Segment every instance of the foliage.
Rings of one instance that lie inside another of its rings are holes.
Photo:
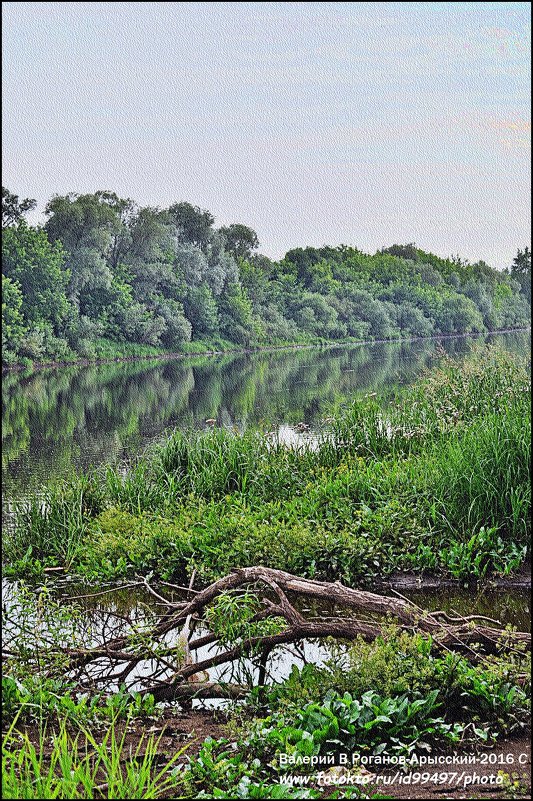
[[[493,348],[477,350],[462,364],[447,361],[391,401],[362,397],[336,412],[313,448],[291,449],[251,429],[243,434],[217,429],[200,433],[174,432],[166,442],[154,445],[125,471],[113,468],[60,485],[22,507],[4,537],[4,554],[11,572],[20,574],[38,561],[40,566],[66,566],[93,576],[112,578],[150,569],[167,579],[185,581],[193,570],[207,583],[241,565],[261,564],[320,579],[370,583],[374,575],[385,575],[397,569],[435,570],[463,579],[516,570],[526,558],[530,525],[530,382],[522,360]]]
[[[246,642],[253,638],[271,635],[283,630],[284,626],[284,619],[272,617],[262,620],[255,619],[260,610],[260,604],[256,596],[251,593],[236,593],[226,592],[219,595],[215,603],[207,609],[206,618],[210,629],[217,637],[221,645],[235,645],[241,642]]]
[[[203,249],[207,247],[209,237],[214,221],[214,217],[209,211],[200,209],[187,202],[179,202],[169,208],[169,215],[175,223],[178,229],[178,235],[181,241],[191,243]]]
[[[97,341],[103,339],[109,348],[122,342],[168,350],[187,351],[187,344],[222,336],[229,344],[244,347],[297,342],[425,337],[437,334],[458,334],[528,326],[530,319],[530,252],[519,251],[510,271],[497,272],[481,261],[472,265],[457,258],[443,259],[410,245],[395,245],[370,256],[347,246],[291,249],[277,264],[255,252],[259,244],[255,231],[239,222],[215,229],[213,214],[187,202],[176,203],[165,209],[137,207],[133,200],[105,191],[82,195],[74,193],[53,197],[46,206],[47,220],[43,229],[29,227],[22,218],[35,201],[19,199],[3,188],[3,275],[9,279],[5,313],[9,321],[4,334],[4,364],[53,359],[98,358]]]
[[[259,243],[256,233],[251,228],[239,223],[220,228],[220,230],[226,238],[226,249],[237,259],[241,258],[244,259],[250,258],[252,251],[258,249]]]
[[[342,750],[350,753],[357,749],[378,754],[388,748],[391,753],[410,753],[416,746],[423,747],[423,738],[434,739],[440,736],[453,742],[458,740],[461,732],[460,727],[447,725],[441,716],[436,714],[438,689],[431,691],[426,697],[412,700],[406,695],[390,697],[383,697],[371,689],[356,698],[346,691],[342,696],[334,690],[327,692],[322,703],[312,703],[307,705],[289,722],[275,720],[276,724],[270,732],[263,732],[268,742],[280,751],[308,756]]]
[[[386,635],[369,644],[359,640],[347,648],[343,645],[324,668],[309,663],[300,670],[295,666],[287,680],[270,688],[263,702],[273,711],[251,722],[236,715],[234,738],[206,739],[197,757],[192,757],[184,779],[191,792],[202,786],[200,797],[290,797],[291,787],[282,780],[285,773],[316,774],[319,757],[332,756],[331,764],[338,764],[341,753],[347,753],[349,765],[352,753],[408,757],[415,752],[439,750],[458,743],[487,743],[508,732],[524,726],[529,714],[529,701],[526,690],[516,683],[528,670],[527,657],[505,654],[493,657],[491,663],[474,665],[459,654],[434,654],[430,638],[409,634],[392,627]],[[310,781],[305,798],[320,792]],[[402,670],[404,657],[410,677],[405,685]],[[375,797],[363,794],[363,785],[359,785],[357,797]],[[255,795],[246,795],[253,787]]]
[[[80,724],[88,724],[97,721],[108,721],[132,715],[155,718],[160,711],[151,695],[142,696],[138,693],[130,693],[123,689],[113,694],[104,696],[100,694],[78,696],[63,678],[49,679],[32,675],[23,681],[5,673],[2,677],[2,713],[4,721],[18,720],[35,721],[57,718]]]
[[[415,752],[442,750],[458,744],[488,744],[504,734],[526,727],[530,709],[528,687],[518,684],[528,674],[530,655],[502,653],[476,665],[458,653],[440,654],[434,652],[430,637],[405,632],[391,626],[385,635],[369,644],[360,639],[349,645],[338,646],[329,663],[322,667],[307,663],[301,670],[294,666],[288,680],[270,687],[262,702],[272,711],[251,721],[241,712],[234,711],[233,737],[205,740],[198,754],[192,758],[184,778],[191,795],[201,787],[200,797],[291,797],[291,791],[303,791],[283,781],[284,774],[294,772],[312,777],[322,767],[317,759],[331,756],[336,766],[342,753],[347,753],[350,765],[352,753],[408,757]],[[310,781],[303,797],[316,797],[321,791]],[[355,797],[377,797],[365,795],[362,783]],[[252,693],[250,711],[257,713]]]
[[[327,693],[348,694],[352,699],[371,694],[384,698],[421,700],[432,698],[446,724],[467,724],[479,730],[474,735],[483,739],[505,732],[520,730],[526,726],[530,715],[529,678],[531,656],[529,652],[501,653],[474,664],[459,653],[435,654],[431,636],[407,633],[390,624],[382,636],[370,643],[358,638],[348,645],[331,645],[331,656],[321,668],[311,664],[299,669],[295,666],[286,682],[273,686],[268,695],[268,702],[288,714]]]
[[[517,255],[513,261],[511,268],[511,274],[514,279],[517,280],[520,286],[520,290],[529,303],[531,303],[531,252],[526,246],[523,251],[518,250]]]
[[[9,192],[8,188],[2,187],[2,229],[9,227],[18,223],[22,220],[25,214],[35,208],[37,203],[35,199],[31,199],[27,198],[23,200],[19,201],[19,197]]]
[[[215,740],[209,736],[203,743],[198,755],[192,758],[187,772],[184,776],[184,780],[189,789],[188,797],[205,798],[320,798],[322,793],[311,789],[295,789],[280,784],[270,766],[266,766],[256,754],[248,747],[249,743],[238,742],[230,743],[227,739]],[[241,750],[244,745],[247,751]]]
[[[12,360],[16,360],[16,353],[20,346],[23,336],[27,329],[24,324],[24,317],[22,311],[23,298],[20,286],[17,282],[2,274],[2,348],[4,355],[4,360],[8,363]]]
[[[51,245],[44,231],[28,227],[23,221],[16,227],[10,227],[5,230],[2,237],[2,274],[18,285],[22,297],[21,312],[25,321],[29,326],[47,323],[53,326],[53,332],[59,335],[68,312],[68,303],[66,295],[66,288],[70,273],[65,267],[65,254],[60,243]]]

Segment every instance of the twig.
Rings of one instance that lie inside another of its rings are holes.
[[[107,594],[127,589],[131,589],[138,586],[142,586],[142,582],[137,582],[132,584],[122,585],[106,590],[88,594],[84,595],[73,596],[69,596],[63,599],[66,601],[76,600],[89,598],[93,598]]]

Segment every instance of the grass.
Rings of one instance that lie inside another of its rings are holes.
[[[37,360],[8,353],[3,354],[3,365],[7,367],[24,367],[31,368],[35,364],[52,364],[58,361],[62,364],[74,364],[80,361],[96,362],[100,360],[115,360],[164,356],[180,354],[187,355],[221,353],[238,351],[243,352],[249,349],[258,350],[266,350],[314,345],[338,345],[343,343],[318,337],[302,335],[298,340],[275,340],[266,342],[253,342],[248,346],[217,337],[182,342],[172,348],[131,342],[121,342],[104,337],[98,337],[91,341],[79,352],[69,349],[57,359],[50,355],[44,355]],[[357,338],[347,337],[343,342],[358,342]]]
[[[24,701],[3,735],[3,798],[203,798],[380,797],[371,793],[330,795],[317,788],[315,773],[334,763],[312,759],[354,754],[410,758],[416,753],[450,753],[451,748],[467,750],[496,745],[502,737],[525,735],[530,711],[530,654],[521,649],[499,653],[473,663],[459,653],[435,651],[431,637],[406,631],[391,624],[370,644],[359,638],[347,646],[333,645],[330,658],[322,665],[294,666],[287,680],[252,690],[244,703],[237,704],[228,711],[228,721],[222,739],[207,738],[194,749],[180,746],[150,732],[144,733],[153,710],[133,705],[126,695],[109,698],[105,707],[92,706],[81,715],[67,717],[62,703],[37,718]],[[284,778],[295,772],[311,777],[309,793],[303,796],[287,787]],[[234,640],[243,634],[236,626],[230,609],[211,621],[214,628],[228,620],[227,633]]]
[[[28,734],[17,731],[16,718],[3,738],[2,755],[2,797],[9,799],[83,799],[87,798],[146,799],[158,798],[179,785],[179,774],[173,769],[186,748],[180,748],[161,762],[161,736],[141,736],[133,748],[128,745],[127,738],[129,719],[120,732],[117,727],[113,720],[102,736],[97,739],[86,727],[79,727],[75,733],[70,733],[65,720],[60,722],[58,731],[53,732],[44,727],[40,729],[37,744]]]
[[[90,358],[99,359],[108,359],[134,357],[143,357],[153,355],[155,356],[165,352],[165,348],[144,344],[128,342],[118,342],[102,337],[96,339],[90,343],[92,352]]]
[[[429,570],[463,579],[480,577],[490,572],[511,573],[525,561],[530,522],[530,379],[524,360],[493,347],[483,347],[461,364],[443,357],[440,367],[422,376],[419,383],[387,398],[364,397],[334,411],[315,449],[291,449],[255,430],[240,434],[220,429],[194,435],[176,431],[166,442],[152,447],[125,471],[111,468],[73,479],[20,509],[3,542],[7,572],[18,576],[41,571],[46,566],[60,566],[97,578],[114,578],[149,569],[165,579],[185,579],[196,569],[199,580],[209,581],[240,565],[262,564],[321,579],[360,583],[396,570]]]

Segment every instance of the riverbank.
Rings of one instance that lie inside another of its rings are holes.
[[[77,607],[53,600],[43,587],[36,597],[24,592],[9,631],[3,683],[3,796],[9,798],[241,798],[329,798],[332,787],[339,787],[340,797],[379,798],[382,790],[400,789],[401,797],[425,798],[458,791],[465,798],[476,797],[480,785],[490,798],[526,795],[530,786],[529,712],[530,656],[517,648],[507,650],[503,641],[489,657],[467,648],[467,654],[440,649],[437,639],[382,621],[382,634],[368,643],[361,637],[331,647],[326,662],[294,665],[286,681],[259,680],[246,671],[250,682],[239,701],[212,710],[192,709],[183,702],[155,703],[152,695],[121,689],[77,693],[72,671],[75,667],[76,642],[86,646],[86,618]],[[259,631],[252,619],[235,615],[247,610],[247,596],[222,594],[201,617],[230,643],[241,643],[245,624]],[[133,640],[126,638],[124,647],[138,646],[143,617],[127,618],[119,608],[103,610],[100,632],[98,618],[91,614],[91,637],[104,638],[114,618],[132,627]],[[335,780],[348,774],[355,778],[356,796]],[[251,645],[247,657],[256,665],[262,661]],[[264,631],[272,630],[276,618],[262,623]],[[38,613],[40,627],[26,628]],[[240,675],[237,658],[233,675]],[[172,658],[166,647],[164,663]],[[40,648],[44,636],[48,648]]]
[[[326,656],[301,660],[291,648],[289,676],[273,679],[275,654],[268,668],[255,639],[275,639],[282,625],[271,608],[268,616],[253,595],[255,584],[221,593],[198,612],[198,631],[188,642],[197,663],[212,654],[215,641],[236,655],[227,673],[208,676],[218,686],[238,683],[239,699],[202,712],[200,700],[159,702],[150,692],[139,694],[139,675],[111,662],[102,678],[84,668],[90,645],[103,642],[110,655],[114,636],[126,636],[114,658],[156,659],[155,671],[197,671],[184,657],[179,641],[155,639],[153,625],[181,608],[160,606],[175,588],[158,585],[150,603],[126,608],[107,593],[100,609],[90,609],[71,579],[149,583],[160,580],[183,586],[194,600],[201,588],[238,567],[257,565],[285,570],[303,578],[381,590],[392,599],[434,584],[523,587],[530,529],[530,378],[525,359],[488,345],[457,361],[444,356],[413,385],[336,406],[303,446],[292,448],[260,429],[242,434],[219,428],[188,434],[176,432],[121,469],[108,467],[65,481],[24,505],[4,535],[5,574],[18,578],[3,609],[7,638],[3,678],[4,746],[4,797],[215,798],[330,798],[337,787],[339,797],[376,798],[399,788],[398,797],[437,798],[437,790],[473,797],[504,798],[529,793],[527,734],[530,726],[530,659],[521,642],[509,649],[509,634],[492,639],[486,652],[460,642],[441,648],[439,629],[430,634],[386,617],[346,615],[345,626],[377,627],[377,634],[324,641]],[[495,625],[495,605],[475,609],[465,601],[464,609],[434,612],[449,627],[474,615],[473,626]],[[294,613],[329,627],[332,614],[305,602]],[[350,774],[357,777],[354,791],[334,782],[346,773],[340,754],[354,755],[360,756]],[[403,761],[417,788],[398,783],[394,759]],[[46,579],[59,573],[69,578],[63,594],[53,591]],[[412,593],[418,622],[428,602]],[[198,677],[186,688],[199,693]]]
[[[235,725],[226,715],[212,710],[200,710],[184,713],[175,708],[166,708],[152,721],[139,717],[113,727],[114,734],[124,753],[139,754],[137,771],[144,775],[144,782],[137,788],[137,798],[199,798],[231,798],[237,796],[247,798],[331,798],[335,788],[340,795],[332,797],[368,799],[388,797],[412,799],[438,799],[445,793],[467,799],[480,798],[480,787],[486,799],[529,798],[531,791],[531,741],[527,734],[503,737],[490,752],[479,742],[456,750],[432,751],[426,758],[441,762],[438,768],[425,769],[415,764],[410,772],[380,766],[371,770],[357,765],[348,769],[327,764],[312,772],[304,765],[284,772],[268,769],[265,758],[253,760],[237,750],[244,743],[233,736]],[[19,745],[16,752],[7,742],[8,766],[15,752],[24,766],[24,749],[32,745],[41,762],[42,777],[26,769],[26,777],[17,779],[5,777],[5,798],[38,798],[28,792],[31,778],[39,786],[39,780],[60,798],[127,798],[126,793],[134,788],[122,778],[122,787],[114,786],[109,793],[110,768],[104,759],[92,782],[89,770],[85,772],[85,785],[92,795],[80,793],[83,738],[66,764],[75,768],[71,777],[50,774],[50,764],[59,750],[56,736],[50,736],[51,744],[43,748],[42,731],[37,724],[20,726]],[[97,752],[108,746],[103,730],[92,726],[87,745]],[[308,792],[304,796],[297,780],[291,788],[290,779],[293,774],[303,777]],[[353,785],[358,788],[357,795],[346,793],[350,771]],[[147,747],[147,726],[157,743],[155,748]],[[76,738],[76,726],[70,726],[70,738]],[[367,766],[373,755],[363,755]],[[128,757],[123,757],[123,771],[128,765]],[[460,760],[470,761],[463,770]],[[322,770],[322,780],[317,780],[318,770]],[[244,794],[245,787],[255,794]],[[130,758],[132,769],[136,762]]]
[[[4,542],[5,571],[14,575],[41,574],[45,568],[60,567],[96,580],[125,578],[141,571],[153,571],[157,577],[185,584],[194,570],[198,581],[208,582],[241,565],[260,564],[319,579],[340,580],[351,585],[368,584],[399,571],[429,573],[465,581],[495,574],[509,575],[520,569],[527,557],[529,522],[530,383],[525,361],[490,347],[477,350],[462,364],[449,360],[416,384],[386,399],[367,397],[341,408],[325,422],[312,447],[288,448],[274,436],[251,430],[241,435],[221,429],[195,434],[174,433],[165,444],[153,446],[125,472],[110,468],[63,483],[48,492],[46,506],[39,498],[21,510],[14,525],[6,531]]]
[[[527,332],[531,328],[518,328],[514,329],[499,329],[483,333],[440,334],[429,337],[410,337],[390,339],[363,339],[349,338],[341,341],[320,339],[314,341],[296,342],[248,347],[234,347],[234,343],[224,342],[222,346],[214,347],[208,342],[186,343],[191,347],[181,351],[169,351],[146,346],[147,353],[141,353],[137,352],[132,355],[123,355],[119,354],[103,358],[87,359],[75,359],[62,361],[36,362],[25,364],[2,364],[2,372],[17,372],[30,369],[37,370],[48,368],[58,368],[70,366],[86,366],[138,361],[169,359],[182,359],[192,356],[213,356],[231,353],[240,354],[263,352],[274,352],[280,350],[294,350],[321,347],[340,347],[348,345],[369,345],[390,342],[413,342],[425,340],[441,340],[484,336],[495,336],[499,334]]]

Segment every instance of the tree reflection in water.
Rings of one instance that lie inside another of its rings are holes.
[[[132,456],[170,428],[204,427],[206,419],[216,419],[216,424],[241,429],[256,425],[266,430],[299,423],[317,424],[328,408],[360,393],[379,391],[412,381],[423,368],[433,363],[441,347],[451,356],[469,352],[476,340],[490,337],[455,338],[284,350],[218,356],[130,362],[79,367],[73,366],[26,373],[10,372],[3,375],[2,458],[3,497],[7,503],[75,471]],[[529,352],[530,333],[515,332],[489,338],[517,352]]]

